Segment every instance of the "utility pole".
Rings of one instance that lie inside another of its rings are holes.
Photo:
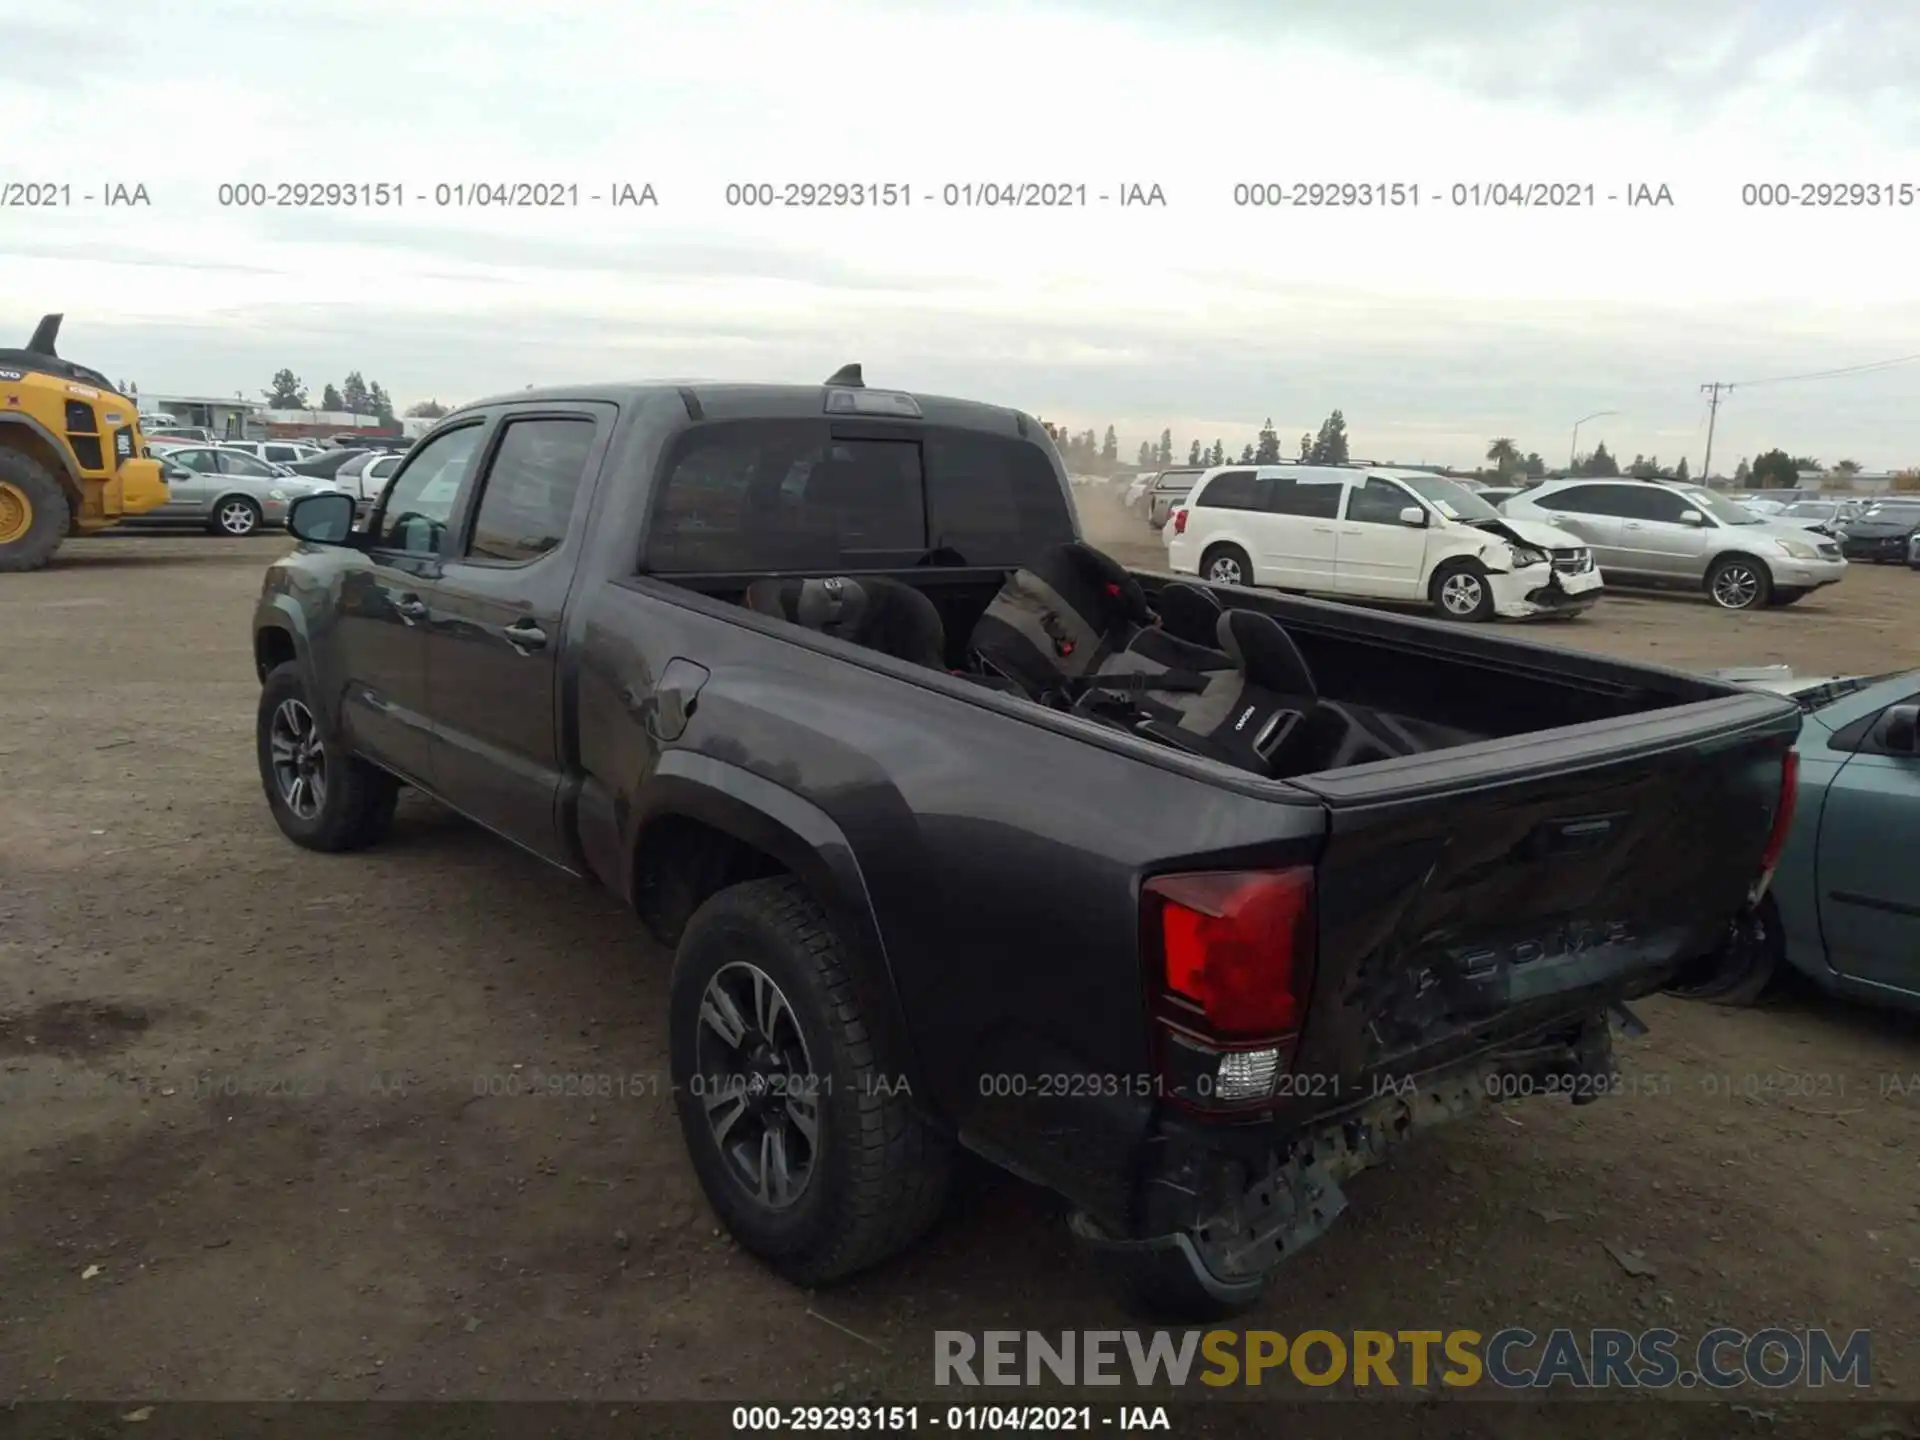
[[[1700,386],[1701,391],[1709,394],[1710,400],[1709,423],[1701,479],[1702,485],[1711,485],[1711,457],[1717,411],[1722,392],[1730,392],[1733,386],[1724,382],[1711,382]]]

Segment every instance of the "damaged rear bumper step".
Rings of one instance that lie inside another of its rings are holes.
[[[1148,1183],[1177,1192],[1193,1216],[1184,1228],[1142,1238],[1115,1237],[1084,1211],[1072,1215],[1069,1228],[1078,1242],[1115,1268],[1143,1273],[1169,1266],[1185,1272],[1210,1296],[1228,1306],[1256,1299],[1272,1271],[1322,1235],[1348,1205],[1340,1183],[1380,1163],[1409,1142],[1441,1126],[1526,1094],[1565,1093],[1578,1105],[1599,1098],[1616,1072],[1609,1025],[1602,1018],[1584,1028],[1577,1040],[1503,1052],[1482,1062],[1408,1079],[1294,1137],[1256,1175],[1238,1158],[1219,1151],[1189,1150],[1184,1160]],[[1613,1011],[1628,1036],[1645,1033],[1646,1026],[1622,1005]]]

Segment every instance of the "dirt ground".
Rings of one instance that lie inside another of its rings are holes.
[[[932,1399],[932,1329],[1065,1329],[1133,1324],[1071,1249],[1051,1203],[1017,1181],[970,1173],[944,1226],[910,1256],[844,1287],[812,1297],[775,1280],[723,1239],[699,1193],[663,1089],[665,964],[616,905],[409,795],[392,842],[366,855],[326,858],[295,849],[274,830],[255,775],[248,621],[262,568],[286,543],[140,535],[71,543],[50,570],[0,583],[0,1399]],[[1467,1124],[1351,1184],[1352,1211],[1292,1266],[1248,1324],[1277,1330],[1669,1325],[1691,1337],[1717,1325],[1871,1328],[1875,1385],[1870,1401],[1787,1413],[1763,1395],[1724,1433],[1845,1434],[1920,1396],[1920,1210],[1912,1148],[1920,1052],[1911,1023],[1818,999],[1753,1013],[1648,1002],[1652,1035],[1624,1046],[1638,1094],[1585,1108],[1535,1100]],[[1859,566],[1840,587],[1788,611],[1729,616],[1691,599],[1610,597],[1586,619],[1538,630],[1539,638],[1683,667],[1776,661],[1824,672],[1920,664],[1912,636],[1920,574]],[[1549,1430],[1521,1429],[1496,1405],[1405,1405],[1431,1434],[1689,1434],[1701,1407],[1646,1399],[1620,1409],[1573,1405]],[[497,1093],[548,1075],[620,1076],[625,1098],[567,1099]],[[1107,541],[1149,560],[1158,548],[1143,530]]]

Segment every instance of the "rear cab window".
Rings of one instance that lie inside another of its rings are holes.
[[[753,574],[782,571],[840,573],[913,567],[934,551],[945,564],[1018,565],[1046,546],[1073,538],[1073,518],[1048,451],[1016,437],[932,425],[886,434],[862,428],[857,434],[817,420],[746,420],[709,423],[686,433],[671,452],[654,494],[643,558],[645,569],[658,574]]]

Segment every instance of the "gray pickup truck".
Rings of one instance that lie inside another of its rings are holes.
[[[1790,809],[1799,710],[1788,700],[1719,682],[1402,616],[1130,572],[1081,542],[1066,475],[1039,422],[1016,410],[866,387],[851,369],[824,385],[587,386],[516,393],[454,412],[410,452],[364,528],[346,494],[302,499],[290,522],[302,545],[268,569],[253,623],[260,777],[275,821],[300,846],[351,851],[386,835],[401,785],[416,787],[556,868],[604,884],[672,954],[668,1048],[682,1133],[707,1197],[742,1246],[799,1283],[820,1285],[886,1259],[936,1221],[956,1152],[967,1149],[1065,1197],[1078,1239],[1155,1304],[1185,1312],[1244,1304],[1343,1208],[1342,1180],[1428,1128],[1519,1093],[1602,1098],[1612,1073],[1610,1016],[1714,950],[1763,885]]]

